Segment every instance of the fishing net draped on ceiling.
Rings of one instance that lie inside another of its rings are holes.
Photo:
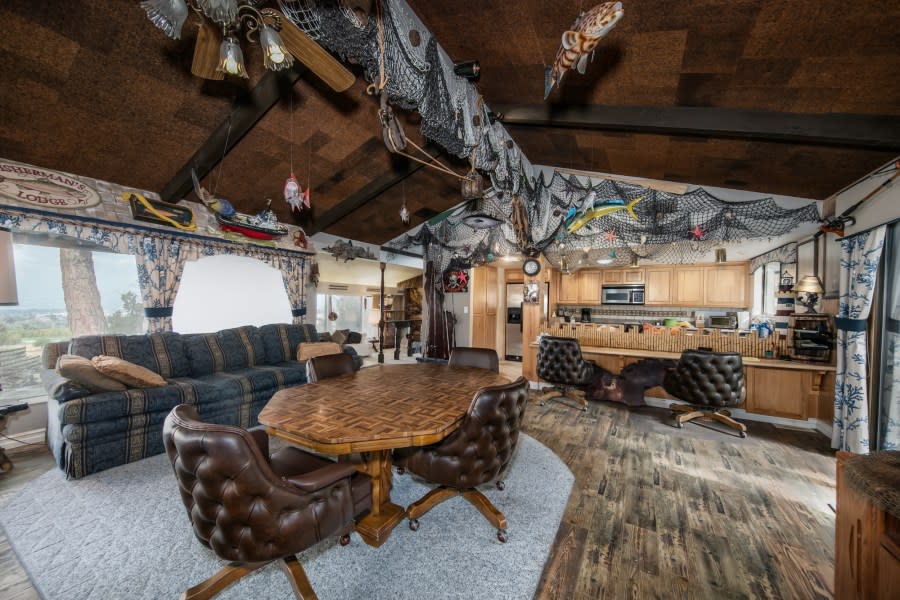
[[[279,0],[287,15],[331,51],[362,66],[368,82],[387,81],[382,92],[392,105],[420,112],[423,135],[456,156],[471,158],[476,168],[490,178],[491,185],[484,198],[442,214],[423,225],[417,234],[403,237],[394,244],[398,249],[422,244],[438,272],[447,268],[482,264],[502,255],[523,252],[532,256],[542,252],[553,265],[567,270],[600,264],[617,265],[629,264],[635,256],[663,263],[692,262],[713,246],[747,239],[773,237],[790,232],[802,223],[818,221],[819,213],[815,202],[796,209],[784,209],[769,197],[742,203],[721,200],[701,189],[679,195],[610,180],[584,183],[575,176],[554,172],[547,182],[542,171],[533,167],[499,121],[491,122],[490,111],[473,84],[453,72],[453,62],[404,0],[376,0],[366,22],[344,4],[335,1]],[[373,102],[373,127],[379,126]]]

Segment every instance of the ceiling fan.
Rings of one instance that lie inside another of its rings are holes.
[[[261,7],[267,0],[144,0],[140,4],[152,22],[173,39],[179,39],[182,27],[192,8],[200,20],[191,69],[192,74],[205,79],[222,80],[227,75],[247,77],[239,40],[241,33],[248,41],[262,45],[266,69],[274,71],[290,68],[296,58],[337,92],[344,92],[353,85],[356,77],[281,12],[273,8]]]

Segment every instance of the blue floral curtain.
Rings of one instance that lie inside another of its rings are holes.
[[[182,276],[185,262],[198,259],[198,247],[179,238],[161,237],[142,235],[138,236],[134,254],[136,259],[139,285],[142,295],[148,332],[163,332],[172,331],[172,321],[173,307]]]
[[[293,320],[294,324],[301,324],[306,314],[305,295],[305,260],[294,257],[286,256],[280,256],[280,269],[285,287],[291,306]]]
[[[867,386],[867,336],[866,329],[876,282],[876,275],[884,244],[886,226],[842,240],[842,251],[840,265],[840,289],[839,310],[835,320],[837,335],[837,371],[836,376],[834,422],[832,437],[832,447],[857,453],[869,453],[869,412]]]

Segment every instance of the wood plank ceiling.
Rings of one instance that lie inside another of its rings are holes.
[[[72,1],[54,9],[26,0],[7,0],[0,5],[5,34],[0,49],[0,156],[149,190],[161,191],[263,75],[257,48],[244,46],[251,77],[248,82],[207,82],[189,75],[196,26],[189,20],[181,41],[171,41],[150,24],[137,2]],[[776,111],[790,116],[841,113],[890,117],[895,128],[900,111],[900,55],[895,43],[900,24],[900,4],[873,1],[767,0],[625,1],[626,16],[600,46],[584,77],[571,72],[549,99],[550,106],[701,108]],[[312,183],[313,216],[291,214],[280,193],[291,162],[291,103],[286,93],[204,179],[204,184],[245,212],[258,211],[270,197],[281,220],[367,242],[382,243],[405,231],[397,213],[404,196],[415,225],[430,211],[441,211],[461,201],[457,181],[427,169],[411,170],[405,160],[385,151],[376,117],[377,102],[365,94],[362,77],[346,94],[334,93],[312,75],[305,73],[293,87],[293,167],[302,184]],[[807,143],[682,134],[508,123],[508,129],[534,163],[822,199],[896,155],[899,148]],[[489,105],[507,110],[543,104],[542,64],[552,61],[560,37],[586,2],[537,0],[476,2],[411,0],[411,5],[455,60],[479,59],[483,70],[479,88]],[[415,115],[407,115],[407,133],[416,133]]]

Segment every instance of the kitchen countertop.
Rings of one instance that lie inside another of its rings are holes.
[[[836,366],[822,362],[817,362],[793,360],[789,361],[773,359],[764,359],[744,356],[742,359],[746,367],[775,368],[796,370],[819,371],[836,371]],[[666,358],[678,360],[680,353],[632,349],[594,347],[581,345],[582,354],[593,354],[642,358]],[[532,342],[528,345],[535,349],[539,348],[537,342]]]

